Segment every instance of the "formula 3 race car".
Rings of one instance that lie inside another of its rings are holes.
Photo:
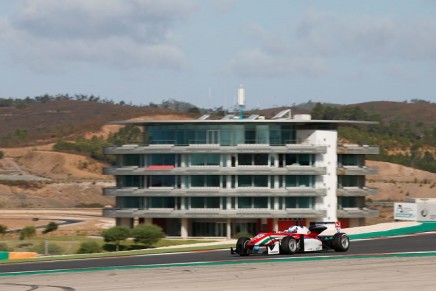
[[[254,238],[241,237],[237,240],[235,249],[231,248],[231,254],[238,254],[241,256],[247,256],[251,254],[256,254],[263,253],[271,255],[276,254],[290,254],[306,252],[312,252],[330,250],[334,250],[337,252],[345,252],[349,249],[350,243],[347,234],[341,232],[340,226],[340,222],[316,222],[311,224],[309,228],[299,225],[295,225],[284,231],[259,233]],[[336,234],[332,235],[319,235],[328,228],[325,224],[330,224],[335,223]]]

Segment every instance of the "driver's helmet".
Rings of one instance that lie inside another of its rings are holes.
[[[296,233],[298,230],[298,226],[294,225],[294,226],[289,227],[287,231],[286,229],[286,232],[291,233]]]

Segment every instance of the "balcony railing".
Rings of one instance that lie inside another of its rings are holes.
[[[218,197],[256,196],[261,197],[272,197],[270,196],[279,197],[319,197],[326,196],[327,190],[324,188],[300,187],[294,187],[273,189],[268,187],[247,187],[231,188],[209,187],[196,187],[185,189],[170,187],[151,187],[147,188],[131,187],[122,188],[116,187],[103,188],[103,196],[136,196],[141,197],[164,196],[205,196],[203,195]]]
[[[379,216],[379,212],[380,211],[366,208],[343,208],[337,210],[337,217],[340,218],[360,218],[371,217],[375,217]]]
[[[374,175],[378,174],[378,169],[377,167],[359,166],[341,166],[337,168],[337,175]]]
[[[337,150],[338,154],[379,154],[380,150],[378,146],[363,145],[353,144],[342,144],[338,145]]]
[[[208,209],[193,209],[185,210],[165,208],[143,209],[137,209],[131,208],[127,209],[105,208],[103,211],[103,217],[125,217],[164,218],[196,218],[200,217],[209,218],[242,218],[240,217],[249,218],[287,218],[291,217],[300,218],[320,218],[326,215],[326,210],[304,209],[271,210],[264,208],[238,209],[229,209],[231,210],[214,208]]]
[[[378,193],[378,189],[376,188],[362,187],[343,187],[337,189],[337,196],[364,196],[377,195]]]
[[[245,144],[231,145],[209,144],[205,144],[175,145],[171,143],[168,144],[133,145],[113,146],[104,147],[104,154],[141,154],[164,153],[186,153],[205,152],[228,153],[268,153],[272,152],[277,153],[326,153],[327,147],[324,145],[303,143],[275,145],[267,144]]]

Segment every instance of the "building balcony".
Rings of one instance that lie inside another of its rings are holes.
[[[337,168],[337,175],[374,175],[378,174],[378,169],[377,167],[359,166],[342,166]]]
[[[103,188],[103,196],[123,196],[154,197],[160,196],[167,197],[188,197],[197,196],[220,197],[256,196],[259,197],[287,197],[291,196],[300,197],[317,197],[326,196],[327,192],[325,188],[297,187],[287,188],[272,189],[268,187],[243,187],[227,189],[228,188],[210,187],[198,187],[186,189],[183,189],[171,187],[152,187],[148,188],[128,187],[122,188],[112,187]]]
[[[325,210],[305,209],[297,209],[273,210],[261,208],[255,209],[230,209],[232,210],[214,208],[208,209],[196,209],[184,210],[168,208],[150,209],[140,209],[130,208],[126,209],[106,208],[103,211],[103,217],[124,217],[135,218],[139,217],[150,218],[252,218],[254,219],[261,218],[320,218],[326,215]]]
[[[337,153],[340,154],[379,154],[380,150],[378,146],[361,145],[355,144],[339,144],[337,148]]]
[[[337,189],[337,196],[366,196],[377,195],[378,193],[379,192],[377,188],[361,187],[343,187]]]
[[[132,144],[130,145],[104,147],[104,154],[112,154],[116,155],[125,154],[142,154],[165,153],[246,153],[310,153],[315,154],[320,153],[322,154],[327,152],[327,146],[323,145],[307,144],[292,144],[280,145],[258,144],[241,144],[234,146],[225,146],[217,144],[193,144],[181,146],[182,145],[166,144],[139,145]]]
[[[379,210],[375,210],[366,208],[359,208],[355,207],[357,208],[346,208],[338,209],[337,212],[337,217],[340,218],[360,218],[371,217],[375,217],[379,216]]]
[[[250,175],[256,174],[257,175],[284,175],[288,174],[303,175],[326,175],[326,167],[304,166],[298,165],[292,166],[281,167],[259,166],[245,166],[231,167],[209,166],[176,167],[172,166],[158,167],[147,167],[147,168],[135,166],[113,167],[109,167],[103,168],[103,174],[108,175],[191,175],[239,175],[243,174]]]

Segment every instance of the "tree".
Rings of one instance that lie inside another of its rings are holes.
[[[20,232],[19,240],[23,240],[27,238],[32,238],[36,233],[36,228],[33,226],[25,226]]]
[[[4,225],[0,224],[0,235],[2,235],[6,234],[8,227]]]
[[[54,231],[58,229],[58,224],[54,222],[50,222],[42,232],[44,234],[46,234],[50,232]]]
[[[81,243],[78,251],[77,252],[78,254],[95,253],[100,253],[102,250],[101,245],[95,241],[87,241]]]
[[[122,240],[123,241],[130,237],[131,231],[132,230],[127,227],[123,226],[116,226],[103,231],[102,235],[104,239],[105,242],[114,242],[116,246],[116,251],[119,251],[119,247]]]
[[[165,235],[160,227],[156,225],[150,224],[141,224],[137,226],[132,230],[132,237],[134,238],[134,242],[142,244],[146,247],[150,247],[155,243],[159,241],[160,239],[165,237]]]

